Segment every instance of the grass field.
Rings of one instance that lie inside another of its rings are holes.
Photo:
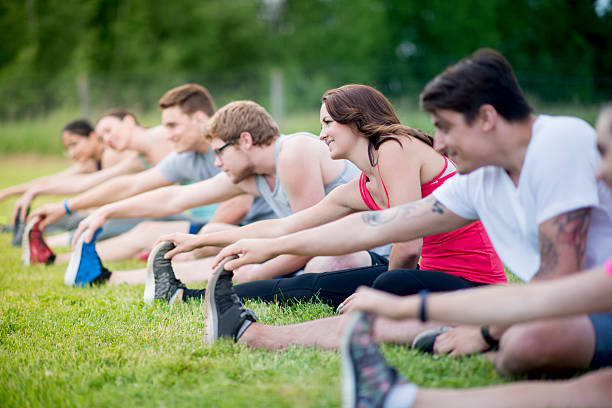
[[[203,304],[194,303],[172,307],[162,304],[147,306],[142,302],[143,286],[122,286],[73,289],[63,285],[64,266],[25,266],[20,265],[20,249],[10,246],[10,234],[0,234],[0,403],[1,407],[48,406],[75,407],[205,406],[216,407],[324,407],[340,405],[339,355],[334,351],[294,347],[278,352],[255,350],[225,342],[209,346],[203,344]],[[403,375],[420,385],[442,387],[470,387],[505,382],[483,356],[456,359],[424,356],[399,346],[385,345],[384,352]],[[68,163],[63,158],[34,156],[0,156],[0,189],[62,168]],[[287,306],[271,304],[249,303],[263,322],[273,324],[287,324],[331,315],[333,311],[326,304],[312,303]],[[0,202],[0,215],[7,221],[14,199]],[[136,260],[108,265],[112,269],[142,267]],[[56,198],[48,198],[36,204]]]

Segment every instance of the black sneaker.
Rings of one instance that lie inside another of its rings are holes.
[[[253,312],[245,308],[235,292],[232,281],[233,272],[224,269],[225,264],[229,261],[237,258],[234,256],[225,258],[219,265],[213,273],[209,281],[206,289],[205,298],[206,311],[205,312],[205,343],[212,343],[220,338],[231,338],[236,342],[250,323],[245,322],[254,322],[258,319]]]
[[[174,243],[167,241],[161,242],[152,249],[147,260],[147,280],[143,299],[147,303],[151,303],[155,300],[159,300],[171,304],[175,303],[180,289],[185,289],[186,287],[181,281],[176,278],[171,265],[171,259],[165,259],[164,255],[175,247]]]
[[[414,338],[411,348],[425,353],[434,354],[434,345],[436,340],[438,336],[451,330],[453,328],[448,326],[444,326],[435,329],[427,330],[421,333]]]
[[[342,366],[342,393],[343,407],[354,407],[367,408],[382,407],[389,392],[394,385],[406,384],[395,370],[389,366],[374,340],[372,325],[374,319],[373,315],[357,312],[351,315],[345,331],[341,348]]]
[[[13,231],[12,246],[18,247],[22,245],[22,239],[25,227],[25,222],[21,222],[21,209],[18,209],[15,220],[15,225],[14,223]],[[29,212],[29,206],[26,212],[26,217]]]

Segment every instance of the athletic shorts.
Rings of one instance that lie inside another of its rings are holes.
[[[596,369],[608,366],[612,366],[612,312],[588,315],[595,330],[595,338],[596,342],[594,355],[590,365],[590,369]]]

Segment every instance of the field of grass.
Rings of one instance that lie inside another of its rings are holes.
[[[142,302],[143,286],[106,286],[95,288],[68,288],[63,283],[64,266],[24,266],[20,264],[20,249],[10,246],[11,234],[0,234],[0,399],[2,407],[44,406],[79,407],[137,407],[144,406],[167,407],[331,407],[340,405],[340,366],[337,352],[312,348],[292,347],[286,350],[273,352],[249,349],[242,345],[223,342],[211,346],[203,344],[203,304],[193,303],[171,307],[163,304],[146,305]],[[400,346],[384,345],[384,353],[405,377],[419,385],[441,387],[472,387],[509,381],[499,377],[485,357],[480,356],[458,359],[424,356]],[[68,163],[63,158],[32,156],[0,156],[0,189],[63,168]],[[265,324],[287,324],[328,316],[334,312],[328,306],[317,303],[286,305],[254,303],[248,304]],[[0,201],[0,215],[5,223],[11,211],[14,200]],[[137,260],[107,265],[112,269],[143,267]],[[36,206],[55,198],[34,202]]]

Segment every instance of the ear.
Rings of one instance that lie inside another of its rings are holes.
[[[128,114],[122,120],[122,122],[132,127],[135,125],[135,118],[132,116]]]
[[[498,119],[499,119],[499,114],[493,106],[489,104],[483,104],[479,109],[478,119],[481,123],[481,127],[483,131],[488,132],[492,131],[496,128]]]
[[[91,131],[89,134],[89,138],[93,140],[97,140],[99,139],[98,136],[95,131]]]
[[[198,122],[202,124],[206,123],[210,118],[209,117],[209,116],[202,111],[198,110],[198,111],[193,112],[191,116],[194,119]]]
[[[248,132],[242,132],[239,137],[239,143],[242,148],[247,150],[253,147],[253,140],[252,135]]]

